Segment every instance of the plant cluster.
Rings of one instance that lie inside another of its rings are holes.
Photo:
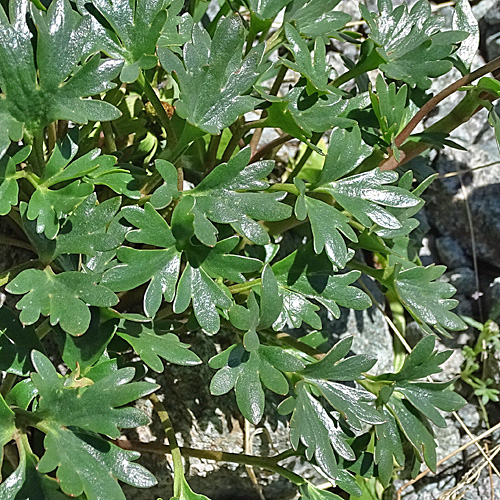
[[[451,354],[435,350],[435,337],[463,329],[465,324],[455,313],[454,287],[439,280],[445,267],[420,265],[417,213],[424,204],[421,195],[435,176],[416,181],[411,170],[398,174],[394,168],[431,147],[456,146],[448,134],[481,107],[490,108],[490,121],[500,136],[500,121],[490,103],[500,96],[500,83],[484,75],[500,66],[497,60],[471,74],[470,65],[478,45],[478,29],[467,0],[458,0],[452,27],[432,13],[428,0],[420,0],[411,8],[381,0],[375,13],[360,5],[366,25],[357,31],[348,26],[351,17],[336,8],[340,0],[220,0],[213,19],[207,15],[208,2],[200,0],[1,0],[0,13],[0,215],[13,233],[0,241],[32,251],[34,257],[1,274],[0,281],[19,313],[4,304],[0,309],[0,369],[6,372],[0,394],[0,447],[4,448],[0,499],[61,499],[116,500],[125,498],[118,481],[144,489],[157,483],[153,475],[135,462],[140,453],[118,447],[120,432],[148,423],[148,418],[132,404],[149,394],[165,427],[174,461],[174,499],[207,500],[189,488],[168,413],[168,394],[163,404],[153,394],[159,387],[143,379],[149,371],[162,373],[170,363],[194,367],[202,361],[184,340],[228,330],[234,342],[208,362],[215,372],[209,386],[214,397],[233,391],[242,416],[256,426],[263,420],[268,390],[282,398],[275,411],[289,416],[291,449],[274,458],[240,456],[238,461],[270,469],[296,484],[304,500],[334,500],[338,495],[320,489],[278,463],[293,454],[310,462],[336,487],[355,497],[362,495],[371,480],[387,488],[396,469],[436,468],[436,448],[432,425],[447,426],[441,412],[457,411],[465,402],[447,383],[428,380]],[[395,373],[369,374],[377,357],[351,353],[353,336],[343,338],[326,353],[314,332],[323,329],[320,308],[339,319],[341,307],[364,311],[373,304],[366,281],[371,280],[421,326],[424,336]],[[421,133],[411,135],[416,126],[443,98],[460,89],[465,97],[449,115]],[[456,67],[464,77],[435,96],[430,91],[432,80]],[[273,159],[283,144],[298,140],[304,145],[286,165]],[[357,58],[337,57],[342,69],[334,72],[326,52],[353,44]],[[277,139],[262,145],[261,134],[264,128],[279,130]],[[46,352],[47,340],[57,343],[60,353]],[[282,84],[292,74],[293,84]]]

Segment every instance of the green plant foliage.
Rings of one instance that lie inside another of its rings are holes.
[[[339,0],[223,0],[210,4],[203,0],[2,0],[0,10],[0,218],[8,233],[0,236],[0,244],[21,247],[25,253],[13,252],[13,268],[1,272],[0,282],[9,296],[0,295],[0,433],[0,500],[48,499],[123,500],[122,482],[142,489],[156,485],[155,477],[136,461],[138,444],[120,437],[123,431],[151,423],[135,403],[149,396],[167,434],[173,466],[173,500],[209,500],[191,490],[182,472],[189,453],[269,470],[293,482],[303,500],[338,500],[342,496],[369,498],[391,485],[398,469],[414,473],[420,465],[436,468],[436,445],[432,426],[445,427],[445,414],[459,409],[465,401],[453,391],[453,381],[432,381],[451,353],[438,350],[433,332],[447,336],[467,326],[453,311],[455,288],[440,280],[444,266],[422,266],[418,256],[422,233],[417,215],[424,205],[423,194],[435,176],[393,167],[427,148],[451,146],[449,117],[408,138],[419,109],[441,90],[438,78],[454,66],[466,75],[478,46],[477,25],[467,0],[458,0],[452,31],[446,31],[426,0],[420,0],[411,8],[380,0],[375,14],[359,6],[367,27],[350,24]],[[235,455],[177,447],[169,388],[162,388],[165,397],[151,395],[159,387],[143,379],[163,373],[190,378],[203,362],[212,373],[200,382],[214,398],[225,394],[243,423],[261,425],[278,411],[290,430],[290,449],[278,457]],[[356,354],[352,336],[335,340],[321,328],[340,319],[344,310],[363,311],[375,305],[373,289],[389,298],[395,325],[414,319],[425,335],[393,373],[374,372],[377,355]],[[491,381],[479,378],[481,353],[498,349],[498,333],[490,323],[482,325],[479,344],[467,349],[463,378],[483,404],[499,399]],[[500,96],[498,81],[484,76],[460,88],[471,110],[485,106],[498,139],[500,124],[493,102]],[[318,468],[338,489],[337,494],[320,489],[292,471],[282,459],[293,455]],[[457,126],[471,116],[462,103],[451,114]]]
[[[286,20],[295,22],[299,32],[308,38],[313,38],[321,36],[334,36],[337,31],[344,27],[346,23],[350,21],[350,16],[344,12],[336,11],[335,8],[340,2],[340,0],[294,0],[287,8],[285,15]]]
[[[51,325],[61,324],[62,328],[69,333],[75,335],[81,335],[88,329],[90,322],[90,312],[87,304],[100,307],[114,306],[118,301],[116,295],[107,288],[96,284],[92,275],[71,271],[55,275],[51,270],[42,270],[28,269],[19,274],[8,286],[7,291],[13,294],[22,294],[26,296],[18,302],[16,307],[21,310],[20,319],[23,324],[30,325],[36,323],[41,315],[50,316]]]
[[[173,0],[148,0],[139,7],[133,2],[126,0],[115,0],[111,2],[104,0],[97,0],[92,4],[103,21],[101,25],[97,17],[91,23],[95,39],[94,43],[97,47],[115,58],[123,58],[125,62],[120,74],[121,82],[134,82],[139,76],[141,69],[149,69],[157,65],[157,59],[155,54],[156,44],[167,17],[167,8]],[[83,13],[87,13],[86,2],[80,1],[80,9]]]
[[[184,64],[168,49],[160,47],[159,52],[160,61],[166,71],[175,73],[178,79],[181,93],[180,100],[176,102],[176,110],[178,114],[203,131],[212,134],[217,134],[232,123],[241,115],[253,109],[256,103],[254,98],[245,94],[256,81],[259,75],[258,68],[260,64],[264,47],[261,45],[256,48],[244,59],[234,56],[241,53],[245,37],[242,23],[238,15],[225,19],[217,28],[212,41],[207,32],[197,26],[193,27],[192,40],[184,45]],[[204,90],[200,96],[200,89]]]
[[[431,84],[430,78],[440,76],[448,72],[453,66],[452,62],[446,60],[458,46],[458,44],[469,37],[469,33],[464,31],[442,31],[444,19],[436,16],[432,16],[430,4],[424,0],[420,0],[409,11],[406,4],[402,4],[398,7],[394,8],[391,0],[378,0],[378,6],[379,14],[370,13],[364,5],[360,5],[360,9],[370,28],[370,40],[376,44],[376,53],[380,60],[380,69],[390,78],[404,81],[413,87],[417,86],[423,89],[428,89]]]
[[[120,112],[106,101],[82,99],[116,87],[112,81],[120,70],[123,62],[116,60],[101,61],[98,53],[83,63],[84,56],[88,56],[84,42],[90,34],[90,23],[73,10],[68,0],[53,1],[46,14],[31,6],[28,0],[10,3],[10,23],[2,8],[0,12],[0,56],[1,60],[0,83],[3,94],[0,109],[0,115],[2,128],[1,151],[6,149],[8,138],[20,141],[24,127],[27,133],[35,135],[41,131],[44,126],[57,119],[71,120],[81,124],[91,120],[111,120],[120,117]],[[32,12],[37,30],[36,68],[32,42],[33,36],[26,21],[28,10]]]

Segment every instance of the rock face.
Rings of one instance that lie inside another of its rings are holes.
[[[500,241],[500,165],[493,165],[482,169],[474,170],[462,176],[462,185],[459,176],[437,179],[428,191],[428,201],[426,208],[431,223],[437,230],[439,234],[455,239],[470,255],[472,251],[471,229],[473,231],[478,259],[488,262],[496,266],[500,261],[500,246],[492,243]],[[477,145],[472,145],[468,151],[448,150],[440,154],[434,162],[435,169],[441,176],[454,172],[471,169],[498,161],[498,154],[494,156]]]

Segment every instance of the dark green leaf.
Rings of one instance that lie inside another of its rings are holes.
[[[379,479],[385,488],[389,485],[393,476],[394,468],[394,459],[399,466],[404,466],[405,458],[403,451],[400,434],[395,420],[393,416],[386,408],[381,410],[385,423],[380,424],[375,427],[376,436],[375,449],[375,461],[378,467]]]
[[[157,209],[166,208],[173,199],[177,199],[181,196],[178,190],[178,176],[177,169],[169,162],[162,160],[156,160],[156,167],[163,179],[165,183],[163,185],[156,189],[151,198],[151,204]]]
[[[260,319],[259,324],[260,328],[267,328],[273,325],[273,324],[279,316],[283,307],[283,301],[279,294],[279,289],[277,281],[273,273],[272,268],[266,265],[263,270],[261,279],[260,312]]]
[[[425,418],[406,401],[391,396],[388,405],[402,431],[415,450],[421,462],[425,462],[430,469],[435,472],[436,468],[436,444],[433,433]]]
[[[121,263],[113,267],[104,273],[102,283],[115,291],[131,290],[149,281],[149,285],[145,292],[143,304],[145,313],[150,317],[154,316],[160,307],[163,295],[168,302],[173,300],[180,267],[180,253],[175,246],[176,241],[166,221],[156,211],[151,204],[147,203],[143,208],[136,206],[123,207],[121,213],[125,219],[137,228],[126,233],[126,239],[131,242],[157,246],[162,249],[145,250],[126,247],[120,247],[117,252],[117,257]]]
[[[2,396],[0,394],[0,453],[2,450],[3,446],[11,440],[16,429],[15,418],[15,414],[9,407]]]
[[[287,195],[282,192],[271,193],[251,192],[265,190],[268,186],[267,181],[263,180],[274,168],[274,163],[269,161],[261,161],[247,165],[251,155],[250,148],[245,148],[227,163],[219,165],[192,190],[186,193],[196,199],[191,211],[194,215],[194,228],[197,238],[206,245],[215,247],[217,230],[210,222],[230,224],[233,229],[258,245],[264,245],[269,243],[269,237],[266,231],[254,220],[278,221],[288,218],[292,211],[289,206],[279,202]]]
[[[291,89],[285,96],[278,98],[266,95],[262,95],[273,104],[267,109],[268,115],[265,123],[265,127],[276,127],[303,141],[312,149],[319,154],[323,154],[320,148],[311,143],[308,139],[312,136],[312,132],[324,132],[335,126],[342,127],[354,126],[355,121],[345,118],[348,107],[349,99],[342,99],[343,93],[332,87],[330,93],[320,95],[316,92],[309,94],[306,88],[298,86]]]
[[[59,118],[85,124],[89,120],[111,120],[119,117],[120,113],[115,107],[104,101],[82,99],[105,91],[115,86],[111,81],[120,72],[121,61],[102,60],[98,54],[83,61],[84,57],[89,55],[85,48],[85,43],[90,33],[89,18],[84,19],[73,10],[68,0],[57,0],[52,2],[46,13],[33,8],[32,12],[37,31],[36,48],[36,68],[30,31],[27,22],[27,11],[30,4],[29,0],[19,0],[12,9],[11,24],[1,9],[0,14],[0,86],[3,93],[0,108],[1,128],[7,127],[11,139],[18,140],[22,137],[22,123],[30,134],[36,134],[42,127]],[[1,144],[5,145],[7,135],[3,132]]]
[[[336,319],[340,316],[340,306],[361,310],[369,307],[371,303],[370,298],[360,289],[351,286],[360,276],[360,272],[354,271],[344,274],[334,275],[329,261],[321,256],[311,256],[311,244],[307,244],[273,266],[273,271],[282,290],[292,292],[289,296],[285,292],[284,299],[284,311],[281,315],[288,314],[292,317],[296,316],[304,318],[304,312],[310,317],[314,310],[299,301],[297,311],[294,301],[295,295],[307,300],[314,300],[328,309]],[[277,324],[282,324],[279,318]]]
[[[211,382],[210,388],[212,394],[217,395],[225,394],[234,388],[239,409],[246,418],[256,425],[261,419],[264,411],[265,397],[262,384],[275,393],[284,395],[288,393],[289,387],[288,382],[282,372],[294,372],[303,368],[303,363],[290,354],[278,347],[261,346],[248,352],[243,345],[239,344],[233,346],[211,359],[209,363],[211,367],[218,370]]]
[[[340,341],[327,353],[323,359],[307,366],[303,373],[308,378],[321,379],[337,381],[351,381],[363,378],[363,372],[366,372],[372,368],[376,362],[376,357],[365,355],[357,355],[344,359],[352,345],[353,337],[347,337]]]
[[[54,479],[42,474],[37,470],[38,458],[29,451],[22,447],[20,451],[20,460],[17,468],[0,486],[0,500],[68,500],[68,497],[60,491],[58,482]]]
[[[76,370],[78,366],[82,374],[85,374],[89,368],[97,362],[101,357],[108,344],[111,340],[117,328],[117,320],[112,320],[101,323],[101,316],[98,309],[92,309],[91,313],[92,315],[89,327],[85,334],[79,337],[72,336],[60,330],[56,330],[56,338],[59,344],[62,357],[66,365],[72,370]]]
[[[435,280],[441,276],[446,268],[432,265],[424,268],[417,266],[401,270],[397,273],[395,281],[395,288],[402,303],[428,333],[431,332],[429,325],[444,335],[448,335],[448,330],[455,331],[463,330],[467,327],[462,320],[450,310],[458,305],[458,300],[450,299],[457,292],[452,285]]]
[[[448,412],[457,411],[467,403],[460,395],[445,389],[449,386],[451,382],[437,383],[430,383],[422,382],[418,383],[400,382],[396,385],[396,390],[403,394],[410,403],[426,417],[439,427],[445,428],[448,425],[444,418],[437,409]]]
[[[395,374],[384,374],[379,376],[381,379],[399,381],[410,380],[415,380],[423,378],[427,376],[442,372],[441,366],[451,355],[454,351],[448,350],[439,352],[434,351],[435,343],[435,335],[428,335],[421,339],[412,351],[406,358],[402,368]]]
[[[60,219],[70,214],[91,194],[93,190],[91,185],[82,183],[79,181],[74,181],[66,186],[57,190],[53,190],[40,186],[36,190],[30,199],[26,215],[29,220],[36,220],[36,229],[38,233],[44,233],[48,239],[54,239],[57,235],[60,225]]]
[[[4,305],[0,309],[0,369],[9,373],[26,376],[32,369],[30,355],[33,350],[37,350],[42,351],[43,349],[33,327],[24,327],[16,315]]]
[[[32,360],[37,373],[32,373],[31,378],[38,391],[40,398],[36,412],[43,416],[47,426],[54,430],[58,428],[73,426],[87,431],[104,434],[113,438],[119,437],[120,433],[119,428],[132,428],[149,423],[148,417],[136,408],[123,406],[155,391],[159,386],[146,382],[130,382],[134,376],[135,370],[129,367],[114,371],[110,374],[94,383],[91,379],[79,378],[79,370],[73,372],[69,377],[63,378],[59,377],[52,363],[41,353],[34,351],[32,355]]]
[[[334,10],[336,6],[340,3],[340,0],[295,0],[287,9],[285,13],[285,19],[290,22],[294,22],[299,32],[309,38],[316,38],[324,35],[328,36],[332,36],[349,22],[351,18],[348,14]]]
[[[30,147],[25,147],[16,154],[11,157],[9,156],[2,156],[2,152],[0,148],[0,215],[5,215],[9,213],[11,209],[11,206],[17,205],[19,189],[17,182],[18,176],[16,170],[16,164],[23,162],[29,156],[31,149]]]
[[[173,0],[143,0],[139,3],[122,0],[93,0],[92,5],[101,15],[99,19],[104,19],[107,24],[100,24],[96,17],[92,20],[92,25],[95,46],[115,58],[120,57],[126,61],[119,78],[124,82],[134,82],[138,77],[141,69],[150,69],[158,63],[155,54],[156,44],[167,17],[166,8]],[[85,13],[87,5],[86,1],[80,1],[81,9]],[[94,13],[93,9],[89,9],[89,13]]]
[[[285,23],[285,32],[288,43],[286,47],[293,57],[295,62],[284,58],[279,59],[284,65],[306,77],[308,81],[316,90],[327,92],[335,89],[327,84],[332,70],[327,66],[326,57],[326,49],[323,39],[317,38],[314,45],[314,53],[311,52],[306,41],[302,39],[299,33],[290,23]]]
[[[352,241],[357,243],[357,238],[356,234],[349,224],[348,218],[338,210],[330,205],[319,200],[306,196],[305,203],[313,234],[314,248],[315,253],[320,254],[324,249],[326,254],[334,266],[334,268],[344,268],[354,255],[354,251],[347,248],[342,234]]]
[[[376,410],[373,405],[375,397],[369,392],[333,382],[321,380],[317,380],[308,377],[306,379],[310,384],[318,389],[331,406],[342,414],[349,425],[354,429],[361,430],[362,426],[361,422],[365,422],[371,424],[379,424],[385,421]]]
[[[301,500],[341,500],[341,497],[333,493],[317,488],[310,483],[305,484],[299,487],[299,491],[301,495]]]
[[[452,67],[452,62],[447,59],[456,48],[458,44],[468,37],[468,33],[463,31],[442,31],[445,20],[439,16],[432,15],[430,3],[426,0],[420,0],[409,10],[405,3],[393,9],[392,0],[380,0],[378,4],[379,14],[370,13],[364,5],[360,5],[362,15],[370,27],[370,38],[378,46],[377,52],[383,61],[379,68],[390,78],[404,81],[412,87],[418,86],[423,89],[428,89],[431,85],[430,77],[438,77],[448,72]]]
[[[242,60],[242,51],[245,38],[244,30],[240,17],[235,15],[226,18],[218,25],[212,41],[206,31],[194,24],[191,41],[185,44],[183,49],[184,63],[172,52],[167,48],[159,47],[158,52],[162,66],[169,72],[175,72],[179,81],[180,91],[180,98],[176,103],[176,112],[183,118],[187,119],[189,123],[210,134],[217,134],[232,123],[241,115],[252,110],[258,102],[255,98],[245,94],[257,80],[264,47],[261,43]]]
[[[115,445],[93,434],[77,430],[72,430],[52,424],[48,429],[44,442],[46,451],[38,465],[38,471],[44,473],[50,472],[57,468],[57,476],[61,489],[70,496],[77,496],[85,493],[87,500],[100,500],[104,498],[111,500],[126,500],[117,479],[130,485],[142,488],[154,486],[157,482],[153,475],[142,466],[131,462],[140,457],[138,452],[122,450]]]
[[[174,313],[180,313],[184,312],[192,301],[194,314],[199,324],[207,333],[212,334],[217,333],[220,327],[220,320],[217,307],[226,310],[230,308],[232,304],[232,300],[229,292],[224,285],[214,282],[203,268],[195,268],[188,264],[184,270],[178,284],[176,297],[174,303]]]
[[[407,105],[407,101],[408,87],[405,85],[401,86],[397,92],[395,82],[387,84],[382,75],[378,75],[376,82],[376,94],[371,93],[372,106],[379,123],[383,138],[387,143],[392,145],[395,138],[401,131],[410,119],[412,114],[411,110]]]
[[[298,449],[300,442],[306,446],[305,456],[309,461],[314,457],[318,465],[330,478],[335,479],[338,474],[337,461],[334,450],[347,460],[355,460],[355,454],[347,442],[347,437],[335,421],[310,391],[310,386],[304,382],[299,382],[296,387],[296,396],[294,408],[290,423],[290,438],[294,449]]]
[[[180,342],[178,337],[174,333],[164,332],[154,325],[150,323],[136,323],[128,321],[123,321],[118,329],[117,334],[131,345],[135,351],[150,368],[159,373],[163,372],[164,367],[160,357],[171,363],[186,366],[193,366],[201,363],[200,358],[196,354],[189,350],[189,345]]]
[[[332,132],[330,138],[330,145],[319,179],[315,185],[320,186],[336,181],[349,173],[353,170],[370,154],[371,150],[362,140],[359,126],[355,126],[350,129],[335,128]]]
[[[27,294],[17,303],[16,308],[21,310],[20,319],[23,324],[30,325],[38,321],[40,314],[50,317],[50,324],[53,326],[59,323],[62,329],[73,335],[81,335],[87,330],[91,318],[89,306],[108,307],[118,304],[118,298],[110,289],[96,284],[92,275],[72,271],[55,274],[49,269],[42,271],[34,269],[29,269],[21,272],[7,285],[6,290],[11,294]]]
[[[94,256],[99,252],[111,250],[120,245],[122,241],[114,235],[107,232],[108,226],[120,208],[121,200],[119,197],[111,198],[101,203],[97,204],[97,196],[93,192],[65,221],[56,239],[56,250],[55,255],[70,254],[84,254],[90,256]]]
[[[287,5],[292,1],[290,0],[247,0],[251,12],[256,15],[259,19],[264,20],[270,20],[276,17],[277,14]]]

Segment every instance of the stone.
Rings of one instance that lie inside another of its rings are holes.
[[[436,238],[435,243],[440,262],[449,268],[454,269],[462,267],[467,267],[471,264],[471,260],[457,240],[449,236],[444,236]]]
[[[472,253],[471,226],[473,231],[478,259],[497,266],[500,259],[500,246],[491,243],[500,240],[500,169],[496,164],[489,167],[471,171],[462,176],[463,190],[458,176],[438,179],[429,188],[426,195],[428,202],[426,206],[428,216],[432,224],[439,234],[454,238],[467,252]],[[471,169],[475,167],[492,163],[499,160],[499,155],[493,156],[479,147],[472,145],[467,152],[455,150],[446,150],[440,154],[434,164],[438,173],[442,175],[448,173]],[[470,209],[471,223],[469,221],[467,209]]]
[[[443,276],[442,282],[443,281],[449,282],[452,285],[457,289],[457,293],[469,297],[473,295],[476,290],[475,275],[474,271],[470,268],[466,267],[460,267],[447,272]]]

